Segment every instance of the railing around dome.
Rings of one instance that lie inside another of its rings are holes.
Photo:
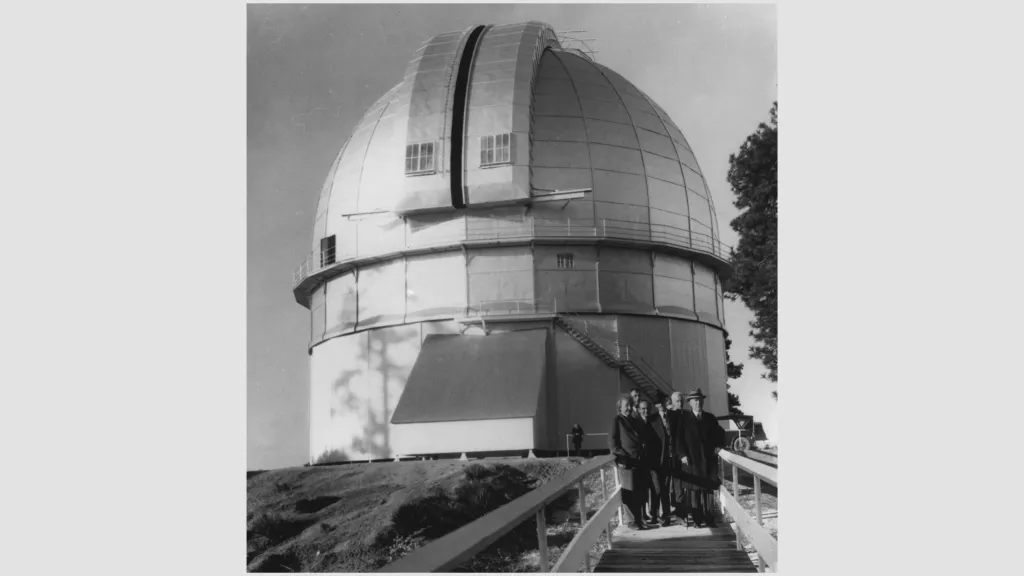
[[[418,231],[412,234],[430,237],[422,241],[410,236],[409,224],[404,225],[405,238],[399,247],[390,246],[375,253],[352,254],[333,248],[312,251],[293,273],[293,286],[324,269],[360,259],[378,256],[405,249],[430,249],[462,243],[527,240],[531,239],[552,240],[571,238],[590,238],[630,240],[663,244],[710,255],[726,263],[732,248],[710,235],[668,225],[610,219],[558,219],[527,217],[513,219],[505,218],[477,218],[470,215],[464,225],[444,234],[434,234]],[[379,223],[369,219],[355,222],[356,226],[372,226],[379,229]]]

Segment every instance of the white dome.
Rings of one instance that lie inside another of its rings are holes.
[[[465,241],[474,232],[465,219],[533,216],[547,220],[575,221],[578,229],[588,224],[594,228],[710,253],[724,271],[727,267],[720,243],[714,205],[699,166],[685,137],[660,106],[619,74],[572,51],[562,50],[549,26],[534,22],[504,26],[478,27],[434,37],[414,54],[404,79],[368,110],[338,155],[322,189],[315,219],[312,250],[318,252],[323,238],[336,236],[338,260],[378,256],[387,251],[408,249],[418,223],[405,217],[418,214],[430,225],[447,222],[451,242]],[[481,144],[498,137],[498,162],[482,166]],[[565,191],[584,191],[566,196],[567,203],[543,204],[536,202]],[[451,135],[459,118],[460,102],[464,108],[461,136],[454,147]],[[460,66],[465,66],[463,94],[459,94]],[[416,154],[412,174],[407,174],[409,154]],[[460,194],[453,176],[463,181]]]

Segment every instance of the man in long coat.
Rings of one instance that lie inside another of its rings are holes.
[[[643,521],[642,510],[649,474],[645,465],[647,459],[645,441],[648,437],[643,428],[643,422],[631,416],[632,404],[630,397],[623,397],[618,400],[617,408],[618,412],[612,422],[608,440],[610,452],[615,456],[622,484],[622,501],[631,517],[628,528],[645,531],[648,527]]]
[[[670,493],[670,478],[674,463],[679,459],[675,445],[674,435],[677,431],[677,427],[667,411],[667,402],[663,401],[657,404],[657,413],[650,415],[647,422],[653,436],[652,442],[655,444],[651,461],[651,475],[650,496],[652,521],[660,520],[661,526],[669,526],[671,522]]]
[[[675,456],[670,473],[671,477],[670,484],[670,499],[675,509],[675,514],[681,518],[686,518],[686,506],[683,500],[684,492],[681,474],[682,468],[681,459],[683,455],[682,450],[682,440],[681,421],[684,393],[676,390],[671,395],[667,404],[669,420],[674,426],[672,433],[674,441],[673,447]]]
[[[721,482],[718,471],[718,453],[725,445],[725,432],[718,422],[714,414],[703,411],[704,395],[699,388],[690,392],[685,399],[691,408],[682,412],[680,421],[683,488],[687,491],[686,505],[698,525],[714,525],[713,516],[710,509],[710,494],[719,487]]]
[[[578,423],[573,426],[571,430],[572,440],[575,451],[576,456],[580,456],[581,447],[584,435],[584,431]]]

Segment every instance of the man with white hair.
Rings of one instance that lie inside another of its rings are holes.
[[[670,404],[669,409],[672,411],[678,412],[682,410],[683,400],[683,393],[679,391],[676,391],[671,394],[670,399]]]
[[[634,530],[645,530],[649,527],[644,521],[642,511],[650,477],[646,462],[648,458],[645,442],[648,438],[644,430],[645,422],[631,416],[632,402],[629,396],[622,396],[617,401],[617,413],[612,423],[608,438],[610,453],[614,455],[620,473],[622,502],[628,513],[629,520],[628,527]]]

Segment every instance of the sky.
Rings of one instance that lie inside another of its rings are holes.
[[[309,251],[317,197],[334,157],[366,109],[403,77],[412,52],[434,35],[480,24],[506,24],[538,19],[560,30],[586,30],[596,60],[623,75],[665,109],[692,146],[713,195],[723,242],[735,246],[738,237],[728,224],[737,214],[727,180],[728,159],[767,116],[777,96],[777,33],[775,5],[725,5],[675,4],[637,5],[532,4],[362,5],[248,5],[247,31],[247,469],[272,468],[304,464],[308,450],[308,366],[309,311],[295,302],[291,289],[292,272]],[[744,363],[743,377],[729,382],[744,411],[762,423],[769,438],[778,439],[777,403],[770,396],[777,386],[761,378],[765,367],[748,357],[751,312],[739,302],[726,302],[726,322],[732,342],[731,360]]]

